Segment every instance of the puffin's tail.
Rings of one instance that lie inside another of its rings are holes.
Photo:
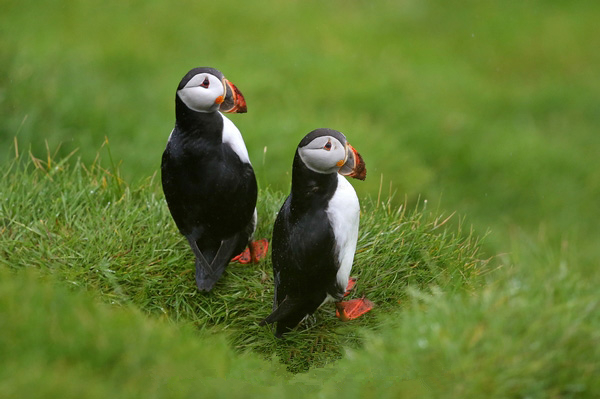
[[[227,264],[225,263],[215,270],[210,269],[206,267],[207,263],[204,259],[200,260],[201,259],[196,258],[195,266],[196,270],[195,278],[198,290],[207,292],[211,291],[215,284],[219,280],[223,273]],[[212,264],[214,265],[214,261]]]
[[[284,333],[288,332],[298,325],[302,320],[305,317],[312,312],[308,310],[309,305],[306,300],[294,299],[287,296],[272,313],[259,324],[262,326],[277,322],[275,334],[276,338],[281,338]]]
[[[196,271],[195,277],[197,286],[200,291],[210,291],[221,277],[227,265],[228,265],[239,246],[239,242],[240,238],[237,235],[232,238],[223,240],[215,255],[209,263],[203,254],[199,250],[194,252],[196,256],[196,261],[195,265]]]

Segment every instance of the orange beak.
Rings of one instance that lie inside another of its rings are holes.
[[[347,142],[347,158],[345,162],[341,167],[339,171],[340,174],[361,180],[365,180],[366,176],[366,167],[364,162],[360,154]]]
[[[230,113],[243,113],[247,112],[247,108],[245,99],[240,90],[232,83],[226,79],[222,79],[225,87],[225,95],[219,109],[221,112]]]

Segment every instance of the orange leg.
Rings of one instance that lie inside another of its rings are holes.
[[[351,292],[355,286],[356,284],[357,279],[354,277],[350,277],[348,283],[345,293],[344,292],[344,297],[348,296]]]
[[[347,321],[355,319],[363,315],[369,311],[374,308],[374,303],[369,300],[365,298],[355,299],[349,301],[343,302],[335,302],[336,310],[336,316],[342,321]]]

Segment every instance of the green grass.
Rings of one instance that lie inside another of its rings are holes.
[[[366,397],[598,397],[598,293],[600,165],[600,110],[600,37],[597,33],[598,2],[521,1],[485,2],[397,1],[207,2],[7,0],[0,15],[0,219],[1,306],[0,396],[54,396],[68,391],[73,396],[189,396],[193,395],[300,396],[304,393]],[[342,130],[365,159],[369,178],[356,186],[363,210],[356,274],[360,277],[356,295],[366,295],[378,304],[374,311],[356,323],[340,324],[329,307],[281,343],[255,324],[268,313],[271,299],[270,263],[248,268],[234,264],[213,294],[205,296],[194,291],[191,255],[170,221],[158,183],[160,156],[173,123],[173,91],[185,71],[199,65],[216,66],[244,92],[250,112],[231,117],[243,133],[260,184],[259,235],[268,237],[275,214],[289,187],[292,156],[299,139],[317,126]],[[241,377],[249,373],[257,375],[257,384]]]
[[[2,326],[0,349],[4,353],[0,375],[0,392],[3,396],[40,397],[60,395],[83,397],[117,396],[185,397],[189,395],[298,396],[308,391],[352,397],[487,397],[579,397],[598,392],[600,305],[596,292],[597,278],[581,274],[567,249],[557,252],[545,247],[540,255],[538,245],[519,253],[519,265],[481,258],[479,240],[473,234],[448,228],[449,217],[424,209],[393,208],[388,201],[364,200],[361,230],[354,270],[359,283],[355,296],[367,295],[378,306],[363,318],[351,323],[338,322],[332,309],[320,309],[315,318],[282,340],[275,339],[270,330],[256,324],[269,313],[273,293],[269,260],[255,267],[232,264],[212,294],[199,294],[193,282],[193,259],[170,219],[166,205],[153,179],[140,186],[129,186],[95,164],[34,162],[22,156],[2,170],[3,182],[2,226],[0,238],[0,307]],[[259,236],[267,236],[282,195],[261,191]],[[539,261],[541,255],[549,256],[547,264]]]
[[[79,291],[68,290],[61,282],[31,273],[9,274],[2,268],[0,287],[0,313],[3,332],[0,338],[2,354],[0,373],[0,396],[5,397],[74,397],[188,397],[196,395],[245,397],[250,386],[253,393],[268,393],[272,376],[282,372],[275,363],[262,361],[256,356],[236,353],[220,338],[202,335],[188,326],[180,326],[176,329],[166,323],[150,319],[131,306],[118,307],[101,304]],[[231,386],[223,381],[240,379],[242,383]],[[247,377],[247,369],[253,369],[252,378]]]
[[[377,325],[377,317],[400,307],[406,299],[406,287],[422,288],[434,285],[449,291],[473,291],[481,281],[479,277],[485,270],[486,261],[479,259],[479,244],[476,237],[446,230],[444,224],[448,220],[420,209],[392,208],[389,202],[366,201],[363,207],[362,227],[353,274],[360,280],[355,295],[365,295],[377,304],[377,309],[363,320],[346,326],[336,320],[333,306],[317,312],[315,324],[292,334],[285,342],[277,342],[270,330],[257,324],[270,313],[273,294],[273,285],[270,259],[257,266],[231,265],[227,274],[210,295],[198,292],[194,283],[193,255],[172,221],[156,182],[151,178],[143,185],[131,187],[97,164],[91,165],[32,161],[22,156],[4,171],[4,188],[10,195],[2,205],[3,232],[0,242],[1,254],[0,263],[11,269],[34,269],[53,276],[69,285],[91,291],[108,303],[134,305],[148,314],[194,325],[201,330],[225,331],[234,348],[243,351],[252,350],[269,357],[276,353],[293,371],[305,370],[314,365],[322,365],[341,357],[342,347],[361,343],[355,328]],[[282,195],[263,189],[258,207],[260,220],[256,236],[271,238],[271,227],[283,199]]]
[[[553,267],[549,270],[529,270],[536,276],[529,276],[527,272],[513,270],[503,279],[482,289],[477,296],[452,295],[436,290],[429,294],[415,292],[409,309],[398,314],[398,319],[381,328],[377,334],[372,333],[366,336],[364,349],[351,352],[337,364],[323,370],[312,370],[306,377],[306,381],[330,378],[339,382],[325,387],[321,393],[325,396],[396,398],[401,397],[529,397],[533,398],[556,397],[594,397],[600,390],[600,385],[596,377],[598,371],[600,354],[598,347],[600,316],[600,303],[594,286],[586,283],[581,275],[570,275],[566,266],[560,273]]]
[[[142,395],[146,396],[231,395],[298,396],[308,390],[327,396],[340,395],[351,397],[440,397],[522,396],[527,397],[576,397],[598,391],[600,302],[596,294],[597,278],[586,278],[577,268],[568,250],[543,249],[549,263],[540,263],[534,247],[519,254],[522,267],[497,260],[482,259],[480,240],[471,232],[456,230],[447,223],[451,218],[422,207],[410,210],[392,207],[391,201],[363,200],[361,229],[354,269],[359,284],[354,296],[367,296],[378,306],[362,319],[348,323],[338,322],[332,309],[320,309],[312,322],[306,323],[284,340],[276,340],[269,329],[256,324],[270,312],[272,293],[270,261],[252,267],[232,264],[212,294],[200,294],[193,283],[193,257],[173,225],[155,179],[133,187],[95,164],[32,160],[23,154],[3,169],[0,248],[0,307],[2,314],[0,393],[4,396],[42,397],[56,395],[86,397]],[[259,236],[269,236],[273,218],[284,196],[261,190]]]

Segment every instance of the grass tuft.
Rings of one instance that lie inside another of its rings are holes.
[[[0,396],[43,397],[112,397],[151,396],[188,397],[192,395],[227,396],[296,397],[308,392],[324,396],[365,397],[595,397],[598,392],[600,314],[596,278],[585,274],[565,244],[558,252],[551,246],[522,243],[513,258],[498,257],[491,262],[480,254],[481,240],[470,230],[464,232],[462,223],[450,223],[452,217],[428,210],[425,200],[412,208],[392,206],[392,201],[363,199],[361,230],[353,274],[359,278],[353,297],[365,296],[377,303],[376,309],[354,322],[342,323],[335,318],[333,307],[322,309],[283,340],[276,340],[270,330],[257,325],[270,312],[272,296],[271,265],[269,260],[255,266],[232,264],[212,294],[200,294],[194,286],[192,255],[172,222],[154,175],[136,186],[111,178],[117,174],[94,163],[64,162],[19,156],[1,170],[0,235],[0,347]],[[284,195],[264,188],[260,194],[258,236],[270,237],[270,227]],[[492,273],[492,264],[504,267]]]
[[[460,231],[449,232],[442,226],[447,219],[418,207],[408,212],[405,206],[395,209],[388,203],[381,207],[368,199],[363,202],[359,242],[352,275],[358,277],[358,285],[350,298],[364,296],[376,302],[377,309],[359,320],[345,324],[336,320],[333,306],[320,309],[313,318],[283,340],[276,340],[269,328],[259,327],[257,323],[269,314],[273,295],[272,266],[269,258],[258,265],[230,264],[225,275],[210,294],[198,293],[194,283],[193,255],[172,221],[157,181],[154,177],[137,186],[129,186],[119,178],[118,170],[107,170],[99,166],[100,159],[88,166],[81,163],[53,162],[51,158],[44,162],[32,157],[14,160],[5,176],[2,208],[1,263],[14,270],[35,269],[44,274],[50,274],[70,285],[90,291],[107,303],[135,306],[148,314],[194,325],[200,330],[225,332],[234,348],[240,352],[253,351],[269,358],[275,355],[294,372],[328,364],[340,358],[344,347],[357,347],[363,342],[359,329],[376,329],[382,316],[404,306],[410,288],[422,289],[432,286],[451,292],[470,292],[481,283],[480,274],[486,270],[486,261],[479,258],[479,240]],[[264,188],[260,193],[258,208],[260,220],[256,236],[270,238],[272,225],[285,195]]]

